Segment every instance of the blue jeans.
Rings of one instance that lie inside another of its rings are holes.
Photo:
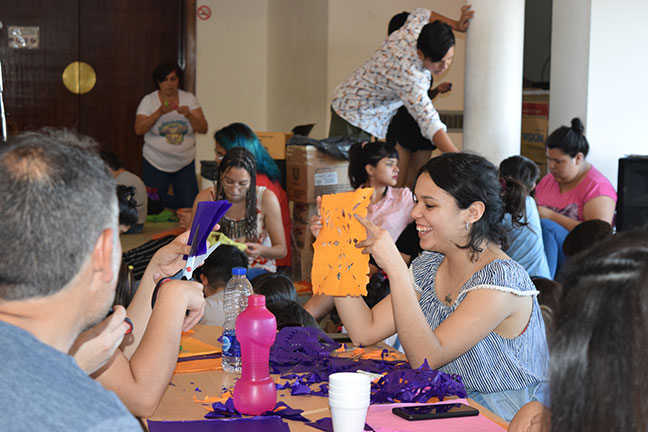
[[[491,411],[509,423],[513,417],[522,406],[527,403],[533,401],[538,401],[548,407],[548,383],[540,382],[529,386],[520,390],[510,390],[494,393],[486,393],[472,392],[468,393],[468,398],[472,399]]]
[[[193,202],[198,192],[198,188],[195,167],[195,160],[178,171],[171,173],[164,172],[159,170],[152,165],[145,159],[143,159],[143,179],[146,186],[157,189],[158,194],[165,208],[177,209],[180,208],[189,208],[193,206]],[[169,185],[173,186],[174,195],[168,195]]]
[[[549,219],[540,219],[545,252],[547,259],[551,277],[553,280],[560,270],[566,259],[562,248],[565,238],[569,232],[559,224]]]

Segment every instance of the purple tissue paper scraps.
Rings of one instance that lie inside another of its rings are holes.
[[[383,350],[380,360],[340,358],[332,354],[340,345],[317,329],[298,327],[286,327],[279,331],[270,353],[270,363],[273,373],[281,373],[281,378],[296,381],[277,386],[278,389],[291,389],[291,395],[311,395],[328,396],[328,377],[330,373],[361,370],[385,375],[376,383],[372,384],[371,403],[416,402],[425,402],[434,396],[441,400],[450,395],[466,398],[466,391],[460,376],[447,374],[436,370],[430,369],[426,362],[418,369],[411,369],[406,362],[401,361],[385,360],[389,350]],[[322,383],[317,391],[311,389],[310,384]]]
[[[253,432],[290,432],[288,425],[279,416],[269,416],[267,417],[260,417],[225,419],[200,420],[186,421],[147,421],[150,432],[236,432],[240,431]]]
[[[216,402],[212,404],[213,411],[206,414],[205,418],[209,419],[216,418],[241,418],[243,415],[237,411],[234,405],[234,400],[230,396],[225,403],[220,402]],[[284,419],[295,421],[308,422],[309,420],[301,415],[304,410],[292,408],[284,402],[280,401],[276,405],[274,410],[263,413],[261,416],[278,416]]]

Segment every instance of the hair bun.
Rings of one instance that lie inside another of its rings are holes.
[[[584,130],[584,126],[581,120],[577,117],[576,117],[571,120],[571,127],[572,129],[580,134],[583,134]]]

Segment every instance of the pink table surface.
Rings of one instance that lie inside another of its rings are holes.
[[[504,428],[481,414],[476,416],[441,419],[409,421],[397,416],[392,413],[392,408],[406,406],[418,405],[414,403],[400,403],[398,404],[391,404],[371,405],[369,408],[366,421],[376,432],[416,432],[421,431],[432,432],[436,431],[451,432],[457,431],[460,432],[466,431],[477,432],[503,432]],[[453,399],[438,403],[460,403],[469,404],[465,399]]]

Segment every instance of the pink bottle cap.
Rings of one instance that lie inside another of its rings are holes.
[[[266,299],[264,295],[257,294],[253,294],[248,297],[248,305],[254,306],[258,307],[265,306],[266,302]]]

